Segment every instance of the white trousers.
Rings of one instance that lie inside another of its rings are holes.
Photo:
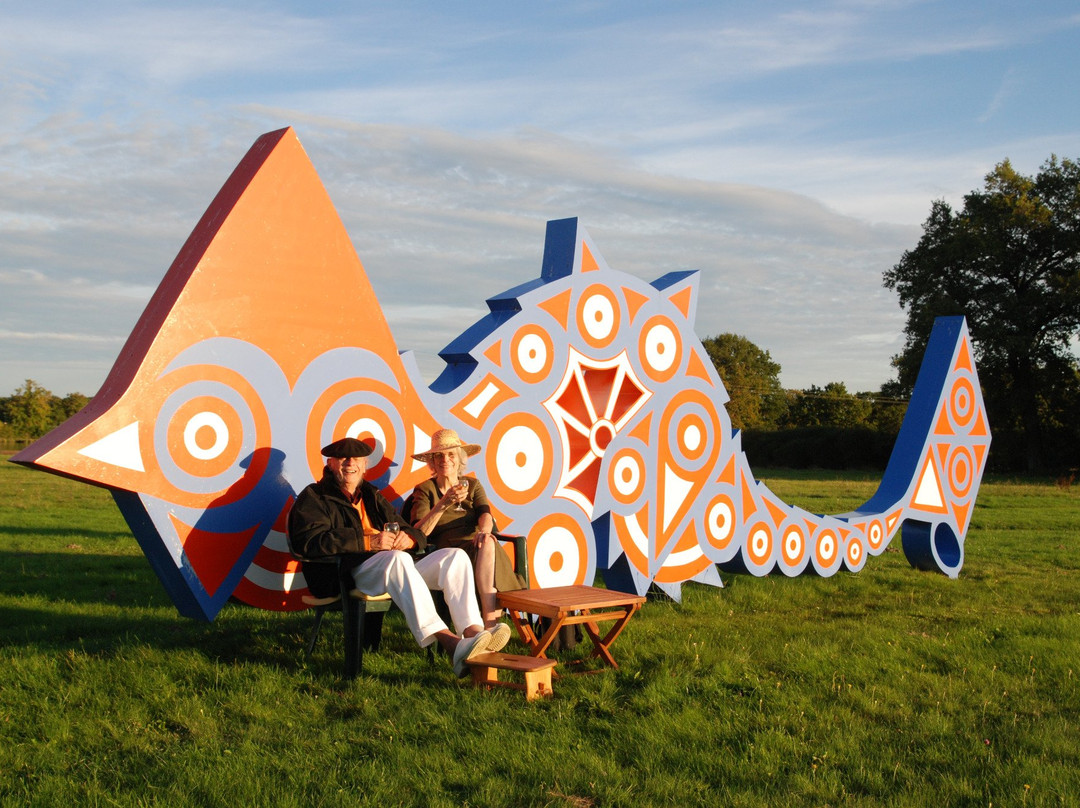
[[[449,629],[437,613],[429,590],[438,590],[442,592],[458,635],[469,626],[484,626],[476,598],[472,564],[467,554],[459,548],[444,548],[427,554],[416,561],[407,552],[392,550],[381,551],[351,571],[358,589],[370,596],[388,594],[404,615],[410,630],[421,647],[426,647],[435,641],[435,633]]]

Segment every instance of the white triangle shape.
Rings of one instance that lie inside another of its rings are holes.
[[[140,472],[145,472],[139,440],[138,425],[137,421],[116,431],[81,449],[78,453],[104,463]]]
[[[926,461],[924,472],[913,501],[917,505],[929,508],[941,509],[945,506],[941,498],[937,477],[932,458]]]
[[[679,477],[669,465],[665,465],[664,486],[664,508],[662,529],[665,534],[668,530],[671,522],[693,487],[693,481],[689,481]]]
[[[419,454],[428,451],[431,446],[431,436],[415,425],[413,427],[414,436],[413,440],[414,446],[414,450],[413,454]],[[412,458],[411,471],[415,472],[426,468],[426,462]]]

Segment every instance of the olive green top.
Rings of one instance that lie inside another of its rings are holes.
[[[491,511],[484,488],[477,479],[469,477],[462,477],[458,479],[469,484],[468,493],[461,505],[465,512],[455,510],[453,506],[446,508],[441,514],[438,522],[428,536],[429,544],[439,548],[457,547],[466,551],[475,562],[475,548],[473,542],[480,516]],[[411,497],[410,519],[413,524],[417,524],[432,511],[445,492],[439,490],[434,476],[416,487]],[[523,588],[523,583],[514,572],[510,559],[506,552],[498,552],[495,557],[495,587],[497,591],[510,591]]]

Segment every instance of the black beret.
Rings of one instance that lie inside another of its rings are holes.
[[[355,438],[346,437],[338,440],[322,448],[321,452],[324,457],[342,458],[355,457],[365,457],[370,455],[373,450],[368,444]]]

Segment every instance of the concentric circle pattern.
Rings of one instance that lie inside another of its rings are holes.
[[[369,384],[366,390],[359,379],[346,379],[329,385],[319,392],[312,404],[306,429],[309,465],[313,479],[319,479],[324,461],[317,448],[343,437],[355,437],[369,444],[373,450],[367,461],[367,476],[369,480],[381,478],[389,471],[393,462],[400,461],[400,449],[406,445],[406,426],[395,403],[397,396],[392,390]]]
[[[624,448],[614,454],[608,468],[609,477],[608,482],[609,489],[616,501],[625,506],[632,506],[640,501],[645,490],[648,477],[644,458],[637,449]]]
[[[586,288],[581,294],[577,309],[577,321],[580,335],[591,348],[603,348],[611,344],[618,334],[621,321],[621,309],[619,301],[614,292],[605,285],[593,285]]]
[[[745,557],[752,572],[768,571],[764,568],[772,561],[774,549],[774,537],[772,527],[764,521],[760,521],[753,524],[748,531],[744,549]]]
[[[646,321],[641,329],[638,341],[638,357],[642,367],[648,376],[658,382],[666,382],[672,379],[681,367],[683,350],[682,339],[678,329],[668,316],[658,315]]]
[[[866,532],[867,542],[871,552],[876,552],[882,548],[885,538],[885,529],[880,519],[874,519],[867,525]]]
[[[866,560],[866,554],[862,536],[854,532],[847,537],[844,555],[844,563],[849,572],[856,572],[862,569]]]
[[[516,332],[510,344],[510,357],[513,369],[520,380],[529,383],[536,383],[544,380],[549,376],[554,365],[555,351],[553,342],[546,330],[535,324],[526,324]]]
[[[191,366],[174,372],[163,378],[163,385],[176,385],[161,404],[155,424],[155,456],[162,475],[175,492],[167,495],[175,501],[191,501],[189,497],[213,497],[221,502],[237,500],[258,483],[263,470],[262,461],[255,449],[270,439],[269,417],[256,390],[242,377],[224,369]],[[203,379],[187,381],[201,375]]]
[[[974,480],[975,472],[974,459],[970,448],[962,445],[954,446],[948,458],[948,479],[951,493],[958,501],[965,502],[971,492]]]
[[[500,497],[513,504],[526,504],[539,496],[552,480],[554,457],[553,443],[546,427],[537,417],[523,413],[514,413],[507,416],[492,429],[488,448],[485,454],[486,470],[493,491]]]
[[[780,531],[781,540],[780,551],[781,564],[785,574],[796,574],[801,571],[807,558],[807,547],[806,532],[803,527],[796,523],[790,522],[783,525]]]
[[[667,449],[671,462],[687,475],[693,475],[714,466],[720,449],[720,423],[715,410],[715,405],[702,391],[692,388],[681,390],[671,396],[671,401],[665,409],[661,422],[662,445]]]
[[[527,537],[530,556],[530,568],[534,587],[542,588],[586,583],[594,568],[591,562],[591,537],[587,537],[580,523],[568,515],[560,513],[553,513],[537,521],[530,530]]]
[[[958,429],[966,429],[970,423],[975,411],[976,396],[971,380],[964,376],[960,376],[954,382],[949,394],[949,416]]]
[[[717,551],[725,551],[733,547],[732,540],[735,534],[737,525],[737,517],[734,497],[728,493],[719,493],[711,499],[705,510],[705,535],[709,545]],[[722,555],[716,561],[728,560]]]
[[[840,560],[840,544],[836,531],[830,528],[819,530],[815,538],[814,549],[814,557],[815,567],[820,574],[831,574]]]

